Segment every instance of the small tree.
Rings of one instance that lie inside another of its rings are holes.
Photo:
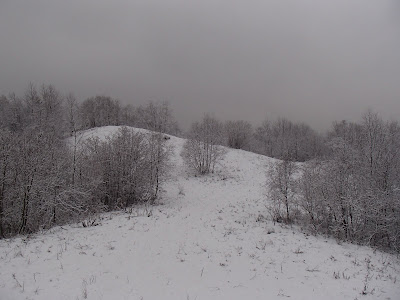
[[[148,147],[147,154],[149,160],[150,182],[149,190],[151,191],[151,196],[150,201],[153,202],[158,196],[160,190],[160,186],[167,176],[169,164],[169,158],[171,153],[171,149],[166,144],[166,140],[163,134],[152,132],[148,138],[147,147]]]
[[[297,165],[293,162],[288,160],[284,160],[275,163],[268,171],[268,173],[270,180],[268,184],[269,189],[269,193],[272,202],[269,206],[270,212],[274,221],[279,222],[283,221],[286,223],[290,223],[292,220],[292,209],[295,203],[295,174],[297,170]]]
[[[306,223],[310,228],[313,233],[319,232],[324,233],[328,233],[332,226],[332,216],[334,212],[331,199],[329,197],[329,185],[326,184],[326,175],[329,171],[330,164],[317,159],[305,163],[302,167],[300,177],[297,181],[298,205],[306,215],[305,220]]]
[[[195,123],[193,124],[187,140],[184,145],[182,156],[189,167],[194,169],[198,174],[206,174],[214,171],[216,163],[224,157],[225,151],[220,145],[223,139],[223,125],[217,120],[209,115],[205,115],[201,123]]]

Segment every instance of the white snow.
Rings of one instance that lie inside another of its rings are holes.
[[[212,176],[194,177],[183,165],[180,153],[184,140],[174,137],[166,142],[173,146],[173,168],[159,204],[154,207],[137,207],[130,213],[118,212],[103,214],[99,226],[84,228],[79,224],[57,227],[41,234],[4,240],[0,241],[0,300],[40,299],[233,299],[400,299],[400,262],[395,256],[350,244],[338,244],[334,239],[305,235],[296,227],[289,227],[262,220],[261,215],[267,217],[265,189],[266,176],[265,169],[274,159],[243,151],[229,149],[226,157]],[[119,128],[110,126],[84,132],[85,137],[95,135],[103,138]]]

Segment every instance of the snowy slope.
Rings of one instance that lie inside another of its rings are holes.
[[[159,205],[152,208],[142,207],[134,209],[132,213],[116,212],[102,215],[101,225],[84,229],[80,224],[54,228],[48,232],[25,238],[18,238],[0,241],[0,299],[229,299],[376,299],[400,299],[400,264],[396,257],[363,247],[346,244],[339,245],[335,240],[302,234],[298,229],[276,225],[261,219],[260,215],[267,216],[265,205],[265,169],[274,159],[239,150],[230,150],[215,175],[194,178],[183,165],[180,153],[184,140],[174,137],[167,141],[173,148],[173,169]],[[85,137],[92,135],[103,137],[116,131],[118,127],[109,126],[84,132]]]

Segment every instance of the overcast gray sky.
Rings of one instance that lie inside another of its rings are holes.
[[[286,117],[295,121],[304,121],[316,129],[327,129],[333,120],[359,120],[366,109],[371,107],[384,117],[400,120],[400,0],[180,0],[82,0],[78,1],[34,0],[0,0],[0,94],[12,92],[22,95],[29,83],[55,85],[62,93],[73,92],[80,100],[98,94],[109,95],[125,103],[140,104],[150,100],[169,100],[182,127],[201,117],[204,112],[212,112],[220,119],[244,119],[256,124],[267,118]]]

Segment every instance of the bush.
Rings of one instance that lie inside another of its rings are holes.
[[[207,115],[203,119],[202,123],[195,123],[193,124],[188,138],[185,143],[181,154],[187,166],[193,169],[199,174],[206,174],[214,171],[215,166],[224,156],[226,152],[222,146],[220,146],[223,140],[223,126],[219,121]]]

